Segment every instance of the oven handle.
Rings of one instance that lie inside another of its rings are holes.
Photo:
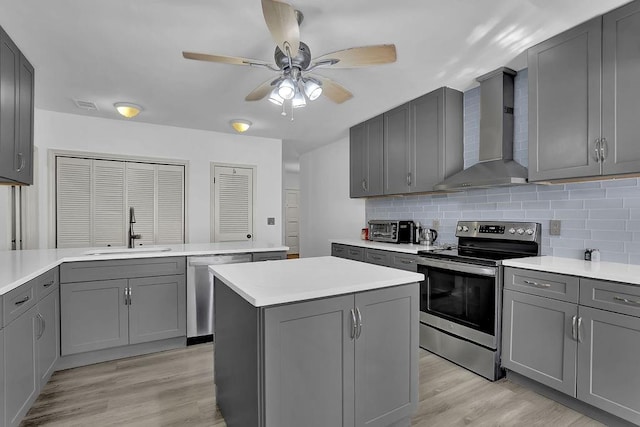
[[[494,267],[479,266],[456,262],[454,261],[440,261],[421,257],[418,262],[419,265],[453,271],[483,276],[494,277],[496,276],[496,268]]]

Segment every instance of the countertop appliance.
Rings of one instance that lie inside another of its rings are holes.
[[[501,306],[502,300],[502,260],[540,255],[541,224],[531,222],[476,221],[459,221],[456,228],[457,248],[438,251],[419,251],[418,272],[425,274],[425,280],[420,285],[420,346],[491,380],[496,380],[504,375],[500,365]]]
[[[212,341],[214,332],[214,302],[213,281],[210,277],[208,266],[213,265],[230,264],[248,262],[252,262],[252,256],[249,252],[245,254],[211,255],[203,256],[192,256],[187,258],[187,344],[189,345]]]
[[[393,243],[413,243],[415,234],[415,225],[413,221],[409,220],[371,220],[368,222],[369,230],[369,240],[374,241]]]

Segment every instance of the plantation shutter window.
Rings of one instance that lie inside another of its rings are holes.
[[[56,160],[56,215],[57,247],[62,248],[91,246],[93,242],[92,221],[92,214],[91,210],[92,202],[92,165],[91,160],[59,157]]]
[[[135,246],[146,246],[153,245],[155,241],[155,224],[156,220],[155,209],[155,181],[156,169],[155,165],[140,163],[127,163],[127,221],[129,221],[129,209],[134,207],[134,213],[136,222],[133,226],[136,234],[140,234],[141,238],[135,240]]]
[[[179,244],[184,242],[184,168],[181,166],[165,165],[157,165],[157,220],[158,226],[156,244]]]
[[[126,245],[124,234],[126,220],[125,215],[124,197],[125,189],[125,166],[124,162],[93,160],[93,193],[94,197],[93,210],[93,221],[94,239],[93,246],[121,246]]]
[[[235,241],[252,240],[253,236],[253,168],[214,166],[214,233],[215,241]]]

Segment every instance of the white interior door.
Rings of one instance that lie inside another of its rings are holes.
[[[231,241],[244,241],[253,239],[253,168],[247,167],[238,167],[213,165],[213,187],[214,242]]]
[[[287,246],[289,246],[289,254],[299,254],[299,200],[300,194],[299,190],[286,190],[285,198],[286,202],[285,211],[285,241]]]

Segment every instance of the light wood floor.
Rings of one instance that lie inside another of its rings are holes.
[[[209,343],[181,349],[56,372],[26,417],[21,426],[166,426],[204,426],[227,427],[220,413],[216,408],[213,381],[213,346]],[[511,382],[504,380],[493,383],[421,349],[420,370],[420,404],[411,426],[535,426],[574,427],[601,426],[602,424]]]

